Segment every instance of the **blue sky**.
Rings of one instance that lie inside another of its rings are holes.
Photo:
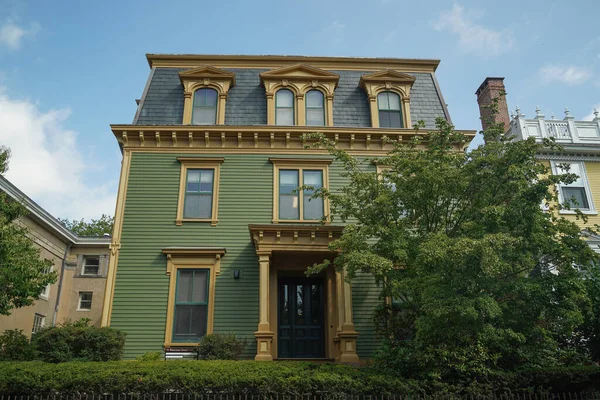
[[[539,0],[491,2],[475,1],[332,0],[228,1],[215,2],[201,1],[32,1],[0,0],[0,143],[12,147],[13,157],[7,177],[54,215],[62,217],[89,218],[113,213],[120,166],[120,152],[108,125],[112,123],[131,123],[135,112],[135,99],[140,97],[149,72],[144,53],[269,54],[284,54],[441,59],[437,77],[457,129],[479,129],[478,109],[474,92],[486,76],[505,76],[510,110],[518,104],[527,116],[532,117],[537,104],[548,117],[553,113],[561,119],[566,105],[577,119],[590,118],[594,106],[600,107],[600,32],[598,28],[598,0],[557,1]]]

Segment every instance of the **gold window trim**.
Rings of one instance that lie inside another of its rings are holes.
[[[265,88],[267,103],[267,124],[271,125],[275,125],[275,95],[278,90],[283,89],[290,89],[294,95],[295,121],[295,125],[302,126],[306,126],[306,117],[305,94],[309,91],[315,89],[321,91],[324,96],[325,126],[333,126],[333,101],[335,89],[339,80],[339,75],[334,73],[304,64],[299,64],[291,66],[260,73],[261,81]]]
[[[210,222],[211,226],[216,226],[218,222],[218,204],[220,180],[220,167],[225,158],[194,158],[180,157],[176,159],[181,163],[180,180],[177,211],[175,222],[177,226],[181,226],[185,222]],[[184,208],[186,188],[187,173],[188,169],[214,169],[213,182],[212,207],[211,218],[200,218],[196,219],[184,218]]]
[[[177,279],[177,271],[180,269],[209,269],[209,274],[207,320],[206,334],[211,334],[213,331],[214,311],[215,283],[216,277],[220,275],[220,261],[226,252],[226,248],[207,248],[185,247],[170,247],[162,249],[162,253],[166,255],[167,261],[166,270],[166,274],[169,278],[169,292],[167,306],[164,347],[184,347],[197,346],[199,342],[173,342],[172,336],[173,332],[174,313]]]
[[[303,170],[321,170],[323,173],[323,188],[329,189],[329,183],[328,170],[332,160],[330,159],[305,159],[283,158],[268,158],[273,165],[273,223],[313,223],[322,221],[320,220],[308,220],[304,219],[302,206],[303,202],[303,193],[299,192],[299,213],[300,219],[296,220],[280,219],[279,216],[279,173],[280,169],[295,169],[299,171],[299,182],[302,186],[302,175]],[[330,220],[330,206],[328,198],[323,199],[325,221],[328,223]]]
[[[368,97],[370,106],[372,127],[379,128],[379,111],[377,101],[377,97],[379,93],[388,91],[400,95],[402,113],[404,128],[411,128],[412,125],[410,113],[410,91],[416,79],[414,76],[392,70],[385,70],[362,76],[360,80],[360,86],[365,89]]]
[[[223,125],[225,121],[225,112],[227,95],[230,88],[235,85],[235,74],[212,66],[202,66],[181,72],[180,71],[179,76],[184,89],[184,111],[182,124],[192,124],[193,102],[195,91],[205,88],[210,88],[216,90],[218,95],[216,119],[216,125]]]

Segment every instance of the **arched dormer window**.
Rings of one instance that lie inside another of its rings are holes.
[[[322,92],[318,90],[311,90],[306,93],[305,99],[306,109],[306,126],[325,126],[325,117],[324,96]]]
[[[216,90],[209,88],[201,88],[194,92],[192,119],[192,125],[215,125],[217,116],[217,102],[218,94]]]
[[[290,126],[295,125],[294,100],[294,94],[291,90],[287,89],[281,89],[276,92],[275,107],[276,111],[275,120],[275,125],[283,125]]]
[[[377,98],[379,119],[379,127],[384,128],[403,128],[404,126],[401,107],[400,96],[393,92],[386,91],[378,94]]]

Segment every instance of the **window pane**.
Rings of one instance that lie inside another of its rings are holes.
[[[280,184],[280,193],[284,194],[290,194],[299,187],[299,170],[280,170],[280,174],[279,178]]]
[[[194,107],[193,113],[192,124],[197,125],[214,125],[216,122],[216,107]]]
[[[201,192],[205,192],[212,193],[214,172],[211,168],[211,170],[201,170],[200,185],[200,190]]]
[[[309,220],[318,220],[323,218],[324,212],[323,199],[319,198],[311,199],[309,195],[305,195],[304,198],[303,207],[304,219]]]
[[[584,187],[562,187],[564,201],[570,204],[571,208],[589,209],[589,206],[587,198]]]
[[[388,94],[387,92],[383,92],[378,95],[378,109],[381,110],[387,110],[389,109]]]
[[[293,108],[277,108],[276,111],[276,124],[279,125],[290,125],[288,126],[294,125],[294,115]]]
[[[400,98],[398,94],[394,93],[388,93],[389,109],[392,110],[400,110]]]
[[[191,328],[190,337],[196,340],[200,338],[206,334],[207,314],[207,306],[203,305],[199,305],[197,306],[193,306],[191,314]]]
[[[198,192],[199,190],[200,174],[201,174],[200,170],[196,169],[188,169],[187,172],[187,184],[186,191],[191,192]]]
[[[306,120],[307,118],[306,124],[309,126],[324,126],[325,124],[324,117],[324,113],[323,109],[307,109],[306,112]]]
[[[384,111],[380,110],[379,113],[379,123],[380,127],[384,128],[388,128],[391,127],[390,115],[390,111]]]
[[[186,305],[177,305],[175,309],[174,338],[176,340],[184,340],[188,338],[190,331],[191,313],[194,306]]]
[[[286,89],[283,89],[276,92],[276,107],[286,107],[293,108],[293,101],[294,97],[292,92],[291,91]]]
[[[99,258],[97,257],[87,257],[86,256],[85,261],[86,266],[99,266]]]
[[[190,296],[193,274],[193,270],[179,270],[178,273],[177,289],[176,302],[191,302],[191,296]]]
[[[323,179],[322,176],[322,171],[320,170],[305,170],[303,173],[303,181],[304,185],[308,186],[312,186],[316,189],[321,188]]]
[[[207,271],[195,271],[193,279],[193,287],[192,302],[207,302]]]
[[[581,169],[580,164],[576,163],[572,163],[574,164],[569,164],[570,166],[569,170],[567,172],[565,169],[559,168],[559,173],[567,173],[576,174],[578,177],[575,181],[569,184],[563,184],[563,186],[573,186],[580,187],[584,186],[583,181],[581,177],[582,172]]]
[[[306,105],[307,107],[316,108],[323,108],[323,93],[317,90],[310,90],[306,95]]]
[[[217,101],[217,94],[216,90],[212,89],[204,88],[206,89],[200,89],[195,92],[194,101],[194,107],[216,107]]]
[[[283,194],[285,195],[280,195],[279,214],[280,219],[286,219],[299,220],[299,213],[298,200],[299,202],[298,194],[291,195],[287,195]]]
[[[212,194],[186,194],[184,209],[184,218],[211,218],[212,214]]]
[[[390,111],[389,114],[390,123],[390,127],[395,128],[401,128],[402,126],[401,117],[400,112],[396,111]]]

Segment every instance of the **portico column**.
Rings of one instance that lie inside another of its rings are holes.
[[[339,362],[355,364],[359,362],[359,358],[356,352],[356,341],[358,334],[355,330],[353,322],[352,295],[352,290],[351,283],[345,280],[345,274],[343,271],[340,275],[336,274],[336,280],[339,280],[338,288],[341,287],[343,292],[341,297],[338,294],[338,298],[342,298],[343,303],[338,305],[338,310],[343,316],[341,324],[341,328],[338,334],[340,346]]]
[[[272,341],[274,334],[271,330],[269,319],[269,280],[270,258],[270,252],[258,253],[259,259],[259,309],[260,307],[258,330],[254,333],[257,340],[257,352],[255,360],[260,361],[272,361],[273,359],[271,352]]]

